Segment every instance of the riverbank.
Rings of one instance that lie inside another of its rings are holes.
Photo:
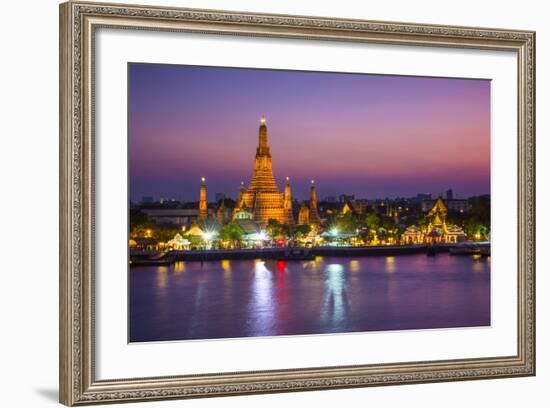
[[[267,260],[306,260],[319,256],[346,257],[413,255],[424,253],[429,254],[449,252],[453,249],[467,247],[484,248],[486,253],[490,248],[490,243],[484,242],[468,242],[470,243],[444,244],[435,246],[423,245],[403,245],[356,247],[331,247],[327,246],[308,248],[264,248],[217,250],[173,250],[161,256],[145,258],[132,258],[132,264],[152,264],[156,262],[163,264],[179,261],[202,261],[258,259]]]

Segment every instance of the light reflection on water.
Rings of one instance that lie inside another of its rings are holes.
[[[474,256],[474,261],[472,264],[472,269],[473,271],[481,273],[485,271],[486,267],[485,266],[486,261],[481,258],[482,257],[475,258]]]
[[[186,268],[186,265],[184,261],[176,261],[173,266],[174,269],[174,273],[179,274],[185,272]]]
[[[251,300],[249,307],[249,314],[254,314],[257,318],[250,320],[251,332],[253,333],[270,331],[273,323],[274,313],[274,302],[272,288],[273,288],[272,279],[272,272],[266,268],[264,261],[255,262],[254,276]]]
[[[358,260],[354,259],[349,262],[349,267],[350,271],[355,272],[359,272],[360,270],[360,264]]]
[[[453,327],[490,325],[490,261],[483,257],[465,257],[442,254],[433,257],[422,255],[366,257],[353,258],[319,257],[311,261],[291,261],[231,260],[200,262],[177,262],[170,266],[142,266],[130,268],[130,341],[142,341],[283,335]]]
[[[166,288],[168,284],[168,278],[167,274],[168,270],[168,267],[164,266],[159,266],[157,270],[157,285],[159,289],[166,289]]]
[[[230,273],[231,271],[231,261],[229,260],[224,260],[220,261],[221,268],[222,268],[224,272],[226,272]]]
[[[395,272],[396,269],[395,264],[395,257],[393,256],[386,256],[385,261],[385,266],[386,272],[391,273]]]
[[[346,292],[344,272],[344,267],[340,264],[328,264],[326,268],[325,291],[323,306],[321,310],[321,320],[326,324],[332,326],[337,326],[344,317],[346,308],[345,299],[347,299]]]

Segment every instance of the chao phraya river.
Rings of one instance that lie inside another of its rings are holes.
[[[490,258],[475,256],[451,256],[445,253],[435,256],[413,255],[356,257],[319,257],[312,261],[289,261],[229,260],[201,262],[177,262],[169,266],[137,266],[129,269],[130,323],[129,341],[133,342],[333,333],[371,331],[483,326],[490,325]]]

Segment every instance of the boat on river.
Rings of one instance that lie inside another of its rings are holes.
[[[167,253],[164,252],[154,256],[130,256],[129,264],[132,266],[161,266],[170,265],[173,261],[172,257]]]
[[[481,254],[481,250],[479,246],[460,246],[462,247],[458,247],[450,248],[449,251],[450,255],[476,255]]]
[[[311,250],[304,248],[292,248],[285,251],[277,257],[277,260],[314,260],[315,256]]]

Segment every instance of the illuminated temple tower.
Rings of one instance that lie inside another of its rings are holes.
[[[203,177],[201,180],[200,190],[199,197],[199,218],[203,219],[207,218],[208,213],[207,204],[207,194],[205,178]]]
[[[281,223],[286,223],[293,222],[291,211],[289,218],[288,206],[285,202],[285,196],[279,190],[273,174],[272,163],[272,159],[268,142],[268,136],[265,116],[262,116],[259,131],[259,144],[256,151],[253,176],[249,186],[245,191],[241,191],[235,212],[236,213],[244,209],[251,212],[255,221],[259,224],[265,226],[271,218]],[[285,193],[287,190],[290,200],[290,186],[287,181],[288,190],[285,186]]]
[[[314,180],[312,180],[311,185],[311,193],[309,211],[309,223],[311,224],[318,225],[320,224],[320,220],[317,207],[317,197],[315,184]]]
[[[291,190],[289,179],[289,177],[286,177],[286,181],[284,195],[284,203],[285,219],[285,223],[289,224],[293,224],[294,223],[292,207],[292,203]]]
[[[298,225],[307,225],[316,226],[320,225],[320,219],[317,206],[317,197],[315,183],[313,179],[311,182],[310,195],[311,193],[309,204],[309,206],[307,202],[303,202],[299,211],[298,218]]]

